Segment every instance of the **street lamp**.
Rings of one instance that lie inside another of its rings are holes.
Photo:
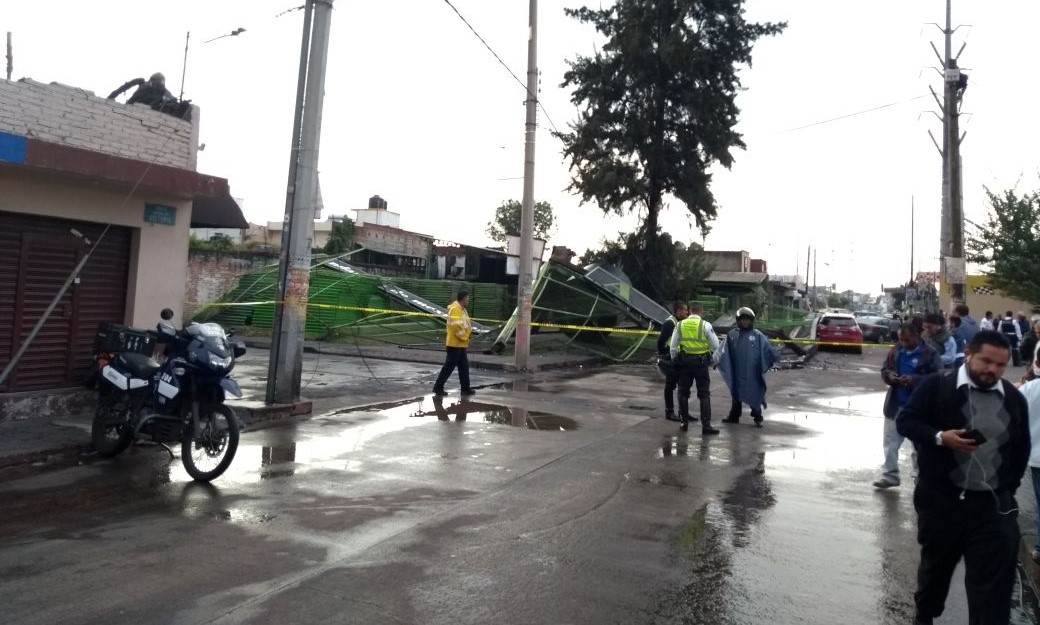
[[[184,57],[182,68],[182,79],[180,91],[178,99],[183,99],[184,88],[186,72],[186,67],[188,55],[190,39],[190,30],[186,34]],[[246,32],[245,28],[239,27],[232,31],[202,42],[204,45],[226,37],[234,37]]]

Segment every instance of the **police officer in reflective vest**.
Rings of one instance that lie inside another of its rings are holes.
[[[689,413],[689,401],[692,386],[695,382],[700,406],[700,417],[703,435],[718,434],[719,430],[711,426],[710,386],[710,368],[713,362],[713,354],[719,349],[719,341],[710,323],[701,318],[702,308],[699,304],[692,303],[688,305],[689,316],[680,322],[673,333],[670,346],[670,354],[678,372],[678,385],[679,407],[682,431],[687,431],[689,421],[694,420]]]

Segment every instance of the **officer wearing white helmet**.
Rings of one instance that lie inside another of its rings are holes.
[[[743,404],[748,404],[751,410],[751,415],[756,426],[762,427],[763,419],[762,409],[766,406],[766,386],[764,374],[779,361],[779,353],[762,332],[754,328],[755,312],[746,306],[737,311],[738,326],[728,333],[718,357],[718,369],[729,388],[732,399],[731,409],[724,423],[735,424],[739,422]]]

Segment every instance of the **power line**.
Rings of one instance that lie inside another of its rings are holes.
[[[780,131],[774,134],[782,134],[801,130],[817,126],[866,114],[894,106],[907,103],[925,98],[930,97],[930,94],[924,94],[908,99],[885,104],[868,109],[851,113],[837,117],[815,122],[809,124]]]
[[[531,93],[525,84],[509,67],[487,42],[449,0],[443,0],[455,13],[459,18],[483,44],[495,58],[527,93],[529,97],[533,98],[545,116],[547,120],[552,127],[554,132],[559,132],[555,124],[552,120],[547,111],[535,94]]]

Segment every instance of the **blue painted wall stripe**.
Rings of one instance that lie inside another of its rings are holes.
[[[27,139],[28,138],[8,133],[0,132],[0,161],[22,164],[25,164]]]

